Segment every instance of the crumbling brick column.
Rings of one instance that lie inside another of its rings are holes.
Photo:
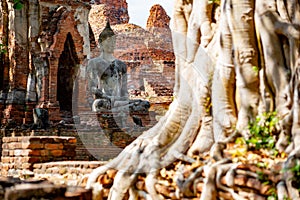
[[[54,0],[56,1],[44,0],[38,0],[24,1],[22,9],[13,9],[13,1],[5,0],[1,4],[0,9],[2,13],[0,23],[0,41],[8,46],[9,50],[1,60],[1,64],[6,64],[1,69],[6,76],[0,80],[0,90],[7,89],[1,92],[0,99],[0,112],[3,112],[2,122],[5,123],[12,120],[19,124],[32,122],[31,110],[35,107],[40,107],[48,109],[51,120],[56,121],[60,120],[60,108],[57,94],[58,80],[57,82],[59,61],[61,54],[64,50],[67,35],[70,34],[75,47],[73,49],[78,59],[75,67],[81,67],[85,59],[89,57],[90,49],[88,14],[90,9],[89,0],[72,1]],[[73,76],[77,76],[76,71]]]
[[[17,123],[22,123],[24,115],[25,98],[26,94],[27,81],[27,77],[29,72],[28,43],[28,31],[26,31],[28,26],[28,20],[25,16],[27,15],[28,6],[27,2],[24,3],[23,8],[24,9],[18,10],[13,9],[13,2],[7,0],[6,2],[8,6],[9,15],[8,13],[9,20],[5,22],[4,26],[8,26],[10,29],[8,35],[8,39],[9,51],[7,52],[9,56],[9,88],[6,101],[5,100],[6,107],[4,110],[4,122],[7,122],[8,119],[14,119]]]

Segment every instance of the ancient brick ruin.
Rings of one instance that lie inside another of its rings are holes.
[[[72,107],[73,84],[78,70],[84,66],[83,63],[89,56],[90,43],[89,38],[89,27],[87,23],[90,6],[86,1],[72,1],[72,3],[65,3],[65,1],[56,1],[38,0],[34,1],[26,2],[21,10],[16,10],[12,8],[13,4],[9,1],[2,1],[2,13],[1,33],[2,43],[8,45],[9,49],[8,53],[2,55],[2,67],[3,74],[1,82],[1,92],[2,123],[6,123],[12,119],[18,124],[32,122],[32,108],[37,107],[48,109],[50,121],[60,121],[62,111],[71,111]],[[60,87],[62,85],[67,87]]]
[[[129,22],[128,5],[126,1],[126,0],[115,1],[107,0],[95,0],[93,5],[92,6],[90,11],[89,20],[95,36],[99,37],[98,36],[103,28],[105,27],[107,21],[108,19],[111,25],[122,24],[126,24]]]
[[[24,1],[23,9],[13,9],[13,1],[5,0],[0,2],[0,42],[1,46],[0,61],[0,118],[2,127],[0,137],[2,141],[0,148],[1,155],[0,176],[14,176],[23,177],[40,176],[49,180],[53,177],[53,182],[58,181],[61,185],[63,180],[78,179],[103,163],[89,160],[106,160],[115,156],[130,142],[156,122],[155,115],[163,115],[171,101],[174,78],[174,57],[170,30],[168,26],[170,18],[166,14],[162,7],[156,6],[152,9],[146,30],[134,24],[128,24],[129,18],[126,1],[94,0],[67,1],[59,0],[40,0]],[[144,127],[128,127],[122,130],[118,127],[120,123],[133,123],[117,117],[115,112],[92,114],[86,98],[86,79],[85,75],[88,59],[98,56],[97,39],[108,19],[117,35],[117,47],[115,53],[115,57],[125,62],[128,68],[128,87],[131,99],[148,99],[151,103],[151,113],[130,113],[142,119]],[[91,191],[72,187],[57,187],[46,182],[42,184],[35,182],[25,182],[15,179],[1,179],[0,199],[18,195],[25,198],[39,193],[41,198],[47,196],[68,199],[91,199]],[[42,129],[32,130],[34,121],[33,114],[33,108],[41,108],[48,111],[49,124]],[[162,12],[163,18],[158,17],[154,12]],[[156,31],[156,27],[163,28],[162,34]],[[76,127],[72,124],[78,120],[82,120]],[[66,120],[66,124],[57,123],[62,119]],[[15,191],[9,188],[15,184]],[[74,160],[65,162],[62,160]]]
[[[53,161],[74,160],[76,153],[75,149],[76,147],[76,139],[73,137],[65,137],[51,136],[53,137],[45,136],[31,136],[22,137],[4,137],[2,146],[3,146],[1,161],[2,163],[2,170],[6,170],[4,171],[7,172],[11,169],[15,168],[16,166],[20,169],[26,169],[33,170],[33,163],[41,163],[46,162]]]
[[[128,69],[128,86],[130,94],[132,98],[139,98],[141,97],[147,99],[151,102],[151,109],[159,115],[163,115],[172,99],[174,80],[174,71],[175,66],[174,62],[175,58],[173,51],[171,32],[169,26],[170,18],[165,11],[160,5],[154,5],[150,11],[150,15],[148,19],[146,30],[137,25],[125,23],[112,23],[112,27],[117,35],[117,45],[115,53],[116,57],[127,63]],[[99,5],[93,5],[90,14],[89,20],[96,38],[104,28],[102,24],[97,22],[103,15],[97,11],[101,4]],[[97,51],[91,51],[96,55],[97,55]],[[118,9],[118,5],[114,6]],[[106,19],[110,19],[108,16]]]
[[[146,30],[134,24],[128,24],[129,18],[126,1],[95,1],[91,5],[89,0],[72,1],[52,0],[40,0],[24,1],[23,9],[13,9],[13,2],[8,0],[0,2],[0,41],[1,45],[0,62],[0,118],[2,127],[0,137],[2,141],[0,147],[1,156],[0,171],[0,176],[36,177],[45,178],[52,182],[23,181],[19,179],[0,179],[0,198],[18,197],[23,198],[37,197],[41,198],[48,197],[68,199],[91,199],[91,191],[69,186],[56,186],[51,183],[70,185],[73,179],[77,185],[78,180],[103,163],[89,160],[106,160],[115,156],[129,143],[143,131],[154,125],[156,121],[155,115],[163,115],[171,101],[174,78],[174,57],[170,30],[168,26],[170,19],[161,7],[157,5],[152,8]],[[97,39],[108,19],[117,35],[117,47],[114,56],[127,64],[128,87],[131,99],[148,99],[151,103],[151,113],[131,113],[132,116],[139,116],[143,123],[143,127],[138,128],[129,126],[122,130],[118,127],[120,123],[131,124],[130,119],[119,118],[112,112],[93,114],[90,110],[86,98],[86,80],[85,73],[88,59],[98,56]],[[48,111],[49,126],[45,129],[33,130],[33,108],[42,108]],[[74,125],[57,123],[62,119],[73,119],[69,123],[81,120],[75,129]],[[157,12],[164,16],[161,19]]]
[[[16,140],[9,138],[20,137],[47,137],[44,141],[51,141],[51,137],[73,137],[77,139],[76,154],[71,159],[78,160],[108,159],[118,154],[125,146],[142,132],[155,124],[156,120],[155,116],[163,115],[172,99],[174,80],[174,56],[172,46],[171,32],[169,26],[170,18],[161,6],[156,5],[151,9],[146,30],[136,25],[128,23],[129,19],[126,1],[87,1],[37,0],[25,2],[22,9],[13,9],[13,1],[1,1],[0,30],[0,42],[6,50],[0,57],[1,64],[0,89],[0,116],[2,127],[1,138],[6,137],[5,141]],[[132,123],[132,119],[127,118],[125,122],[128,126],[124,129],[118,128],[119,124],[124,122],[124,118],[117,119],[116,113],[101,113],[95,115],[87,103],[86,94],[86,67],[89,59],[99,55],[97,44],[98,35],[103,29],[107,20],[111,23],[113,29],[117,36],[115,57],[127,63],[128,88],[131,99],[147,99],[151,104],[150,113],[131,113],[131,116],[139,116],[144,126],[137,129]],[[50,126],[45,130],[32,130],[33,108],[41,108],[48,111]],[[8,159],[10,150],[14,158],[15,146],[6,144],[0,150],[5,151],[4,155],[10,169],[19,158]],[[76,128],[72,124],[77,120],[82,120]],[[52,156],[49,161],[59,160],[59,157]],[[67,125],[57,123],[62,119],[66,121]],[[95,142],[95,137],[99,137],[100,143]],[[110,141],[117,147],[110,148]],[[99,157],[95,156],[96,152],[102,152]],[[51,142],[48,142],[47,146],[53,146]],[[125,133],[130,129],[130,134]],[[21,152],[22,148],[16,150]]]
[[[80,72],[85,70],[87,59],[97,56],[96,40],[106,21],[110,21],[117,36],[117,49],[114,55],[128,64],[128,86],[133,98],[140,96],[147,98],[152,98],[151,103],[164,103],[169,104],[172,94],[174,71],[174,57],[170,30],[168,26],[170,18],[166,14],[162,7],[157,5],[152,8],[146,30],[136,25],[128,24],[129,19],[126,1],[111,2],[107,1],[97,1],[91,6],[88,1],[77,1],[73,2],[38,0],[33,2],[25,3],[23,9],[19,10],[12,9],[13,3],[5,0],[1,5],[2,11],[0,29],[1,42],[9,47],[9,51],[1,56],[1,66],[2,74],[0,82],[0,114],[2,125],[13,121],[19,124],[32,123],[32,109],[36,107],[48,109],[49,115],[49,120],[56,123],[65,117],[74,115],[87,109],[85,100],[81,98],[85,93],[85,81]],[[153,99],[153,97],[165,97],[165,99]],[[161,35],[157,29],[163,30]]]

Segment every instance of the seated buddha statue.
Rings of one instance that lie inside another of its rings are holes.
[[[127,68],[126,64],[122,61],[115,58],[113,54],[115,49],[116,41],[115,34],[111,28],[108,21],[105,29],[100,33],[98,41],[98,45],[100,50],[100,55],[97,57],[89,60],[87,69],[88,81],[88,89],[90,93],[94,94],[94,99],[92,107],[92,110],[95,111],[102,107],[107,109],[110,108],[114,108],[116,103],[119,105],[120,101],[128,105],[127,75]]]

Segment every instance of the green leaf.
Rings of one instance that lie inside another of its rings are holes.
[[[259,71],[259,68],[256,66],[253,66],[252,69],[257,75]]]
[[[255,165],[258,167],[262,168],[266,168],[267,166],[267,164],[263,162],[259,162]]]
[[[258,139],[253,137],[249,139],[248,142],[254,144],[258,143]]]
[[[5,47],[6,46],[0,43],[0,55],[2,53],[6,53],[7,52]]]
[[[238,137],[235,142],[237,144],[241,144],[239,145],[246,144],[246,142],[244,138],[242,137]]]
[[[21,10],[23,8],[23,4],[19,2],[15,4],[14,4],[13,8],[17,10]]]

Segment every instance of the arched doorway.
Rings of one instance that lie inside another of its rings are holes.
[[[57,77],[57,101],[59,102],[60,108],[61,113],[63,118],[70,117],[72,117],[72,99],[75,83],[77,71],[80,63],[75,50],[76,50],[72,36],[70,33],[68,33],[64,44],[64,49],[61,54],[59,58],[58,70]],[[74,106],[74,101],[73,104]]]

